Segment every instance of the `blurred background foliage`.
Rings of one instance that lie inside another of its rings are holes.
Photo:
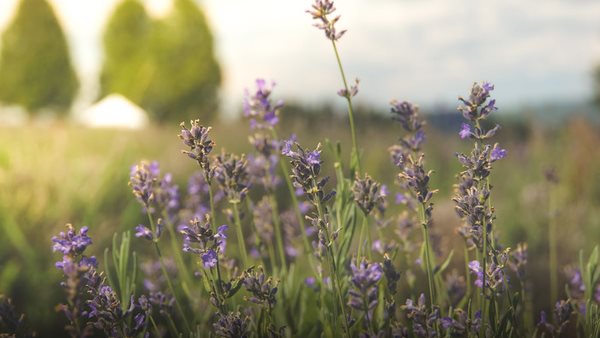
[[[62,115],[69,114],[68,109],[76,96],[78,87],[78,80],[72,65],[65,36],[57,19],[52,9],[46,0],[22,0],[12,22],[3,33],[0,55],[0,102],[5,104],[20,105],[33,114],[46,110],[51,110]]]

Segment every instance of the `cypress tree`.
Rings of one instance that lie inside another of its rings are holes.
[[[102,94],[118,92],[147,110],[154,119],[160,122],[167,121],[178,121],[194,118],[209,120],[214,117],[218,107],[217,93],[221,80],[220,68],[214,56],[213,39],[207,20],[200,8],[191,0],[174,0],[172,11],[166,17],[159,20],[151,20],[147,18],[142,5],[136,0],[125,0],[118,8],[106,29],[104,39],[106,57],[102,77]]]
[[[66,114],[77,92],[79,84],[72,65],[66,40],[63,32],[53,10],[46,0],[21,0],[14,18],[2,36],[0,56],[0,101],[6,104],[21,105],[31,113],[35,113],[45,109],[52,110],[60,114]]]
[[[153,69],[153,61],[149,52],[149,47],[152,29],[152,22],[142,4],[136,0],[125,0],[118,5],[108,22],[103,36],[104,52],[104,62],[100,77],[100,97],[116,92],[139,104],[152,79]]]

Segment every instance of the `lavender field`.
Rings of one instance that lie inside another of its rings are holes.
[[[250,84],[240,105],[241,119],[229,121],[195,119],[174,123],[154,123],[141,130],[91,129],[69,122],[39,123],[20,128],[0,128],[0,337],[557,337],[600,337],[600,126],[592,119],[574,116],[552,123],[534,117],[515,119],[503,114],[494,83],[473,79],[473,85],[456,94],[456,110],[444,117],[428,112],[407,97],[391,98],[388,109],[369,116],[356,103],[364,84],[347,78],[343,61],[352,56],[341,53],[337,45],[358,26],[346,34],[332,0],[317,0],[305,14],[323,34],[319,42],[330,46],[339,86],[330,90],[332,99],[344,101],[343,114],[295,114],[278,93],[279,83],[261,78]]]

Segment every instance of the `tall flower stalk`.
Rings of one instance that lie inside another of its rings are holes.
[[[304,219],[296,196],[296,192],[288,175],[289,169],[286,162],[280,160],[281,141],[278,136],[276,127],[279,122],[280,111],[284,104],[281,100],[273,103],[271,96],[275,83],[267,84],[264,79],[256,79],[256,90],[251,94],[247,90],[244,98],[243,107],[244,116],[249,119],[250,127],[255,133],[250,137],[250,142],[255,148],[262,161],[263,167],[260,174],[261,182],[268,195],[269,202],[273,211],[272,215],[279,258],[282,266],[285,270],[286,262],[283,235],[279,216],[277,199],[275,197],[275,191],[279,178],[275,169],[278,164],[283,172],[294,210],[302,231],[304,248],[305,252],[310,252],[311,248],[304,224]]]
[[[484,142],[494,136],[499,129],[498,125],[490,129],[485,130],[481,123],[491,113],[497,110],[494,99],[489,99],[494,86],[485,82],[481,84],[475,83],[472,88],[468,99],[460,98],[461,104],[458,109],[469,123],[463,123],[459,135],[463,139],[474,139],[474,147],[469,155],[456,154],[464,169],[459,175],[459,182],[456,188],[456,195],[453,199],[456,204],[456,211],[463,220],[463,224],[459,232],[475,247],[481,250],[480,262],[474,261],[469,264],[469,268],[477,275],[476,285],[482,289],[480,304],[482,315],[481,335],[485,337],[488,306],[488,297],[495,297],[492,285],[496,285],[496,281],[490,279],[495,277],[503,278],[503,264],[498,264],[496,257],[497,252],[494,247],[492,226],[495,216],[490,197],[492,188],[489,179],[492,163],[506,156],[506,150],[500,148],[498,144],[491,145]],[[491,259],[491,265],[487,265]]]
[[[330,40],[333,48],[343,84],[343,88],[337,94],[344,97],[347,103],[347,108],[351,133],[352,143],[351,163],[350,166],[352,171],[361,174],[361,166],[360,155],[357,141],[354,117],[354,112],[352,99],[358,92],[358,79],[354,86],[349,86],[341,60],[336,42],[345,34],[346,30],[337,31],[336,24],[340,16],[331,17],[336,9],[333,0],[315,0],[312,6],[312,9],[307,11],[317,23],[314,26],[324,31],[326,38]]]
[[[248,260],[245,242],[245,236],[243,232],[240,216],[239,206],[246,196],[249,189],[249,181],[247,169],[247,162],[244,154],[240,157],[227,153],[224,153],[216,157],[214,171],[215,175],[215,179],[221,188],[233,209],[233,214],[236,230],[238,243],[244,266],[248,266]]]
[[[338,310],[341,311],[344,332],[348,335],[350,335],[348,319],[346,315],[345,303],[343,299],[341,283],[339,276],[339,265],[336,259],[337,255],[335,251],[335,241],[337,237],[338,230],[332,228],[328,211],[328,209],[323,205],[335,195],[335,191],[325,193],[324,188],[328,181],[328,177],[322,178],[319,177],[322,163],[321,156],[320,143],[315,150],[307,151],[294,141],[289,140],[285,142],[281,153],[289,158],[292,168],[292,177],[295,187],[302,190],[316,209],[316,214],[311,217],[307,217],[318,231],[317,253],[319,257],[328,263],[333,287],[334,297],[338,303],[334,308],[334,317],[337,322]],[[325,278],[321,275],[321,285],[322,289],[326,285]]]
[[[417,210],[412,210],[418,214],[418,220],[421,225],[424,248],[424,256],[428,285],[430,309],[432,309],[436,300],[436,290],[433,272],[434,259],[431,244],[429,229],[432,223],[432,216],[433,204],[431,200],[436,190],[430,190],[429,183],[432,172],[425,169],[424,162],[424,155],[421,151],[421,147],[426,138],[423,129],[425,123],[422,118],[418,106],[406,101],[395,101],[391,101],[391,112],[394,120],[400,123],[406,134],[399,139],[399,143],[389,148],[393,164],[400,170],[398,176],[401,187],[408,191],[408,196],[402,195],[403,199],[411,199],[409,206],[417,206]]]
[[[216,230],[216,218],[214,193],[212,187],[212,180],[214,176],[214,169],[210,162],[209,154],[211,153],[215,145],[214,141],[209,137],[209,133],[212,128],[203,126],[201,125],[199,120],[191,120],[189,129],[186,127],[184,122],[180,123],[181,131],[178,136],[189,149],[181,151],[191,159],[196,161],[203,172],[206,184],[208,184],[209,200],[213,231]]]
[[[165,267],[164,258],[159,245],[159,239],[163,231],[163,220],[159,217],[155,222],[154,215],[156,213],[160,214],[162,210],[168,210],[174,196],[170,193],[173,189],[166,188],[159,183],[159,169],[156,163],[150,164],[145,161],[133,167],[130,176],[130,180],[129,184],[134,194],[146,212],[150,226],[140,225],[136,228],[136,237],[144,237],[152,242],[168,287],[174,298],[176,307],[185,325],[188,332],[192,331],[184,312],[170,276]],[[179,255],[179,249],[172,254]]]

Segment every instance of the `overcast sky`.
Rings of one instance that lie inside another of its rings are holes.
[[[473,81],[487,80],[496,84],[496,95],[499,106],[512,107],[530,102],[537,103],[548,100],[583,100],[590,97],[592,84],[591,71],[600,61],[600,0],[485,0],[347,0],[336,2],[341,19],[338,26],[349,30],[340,42],[341,55],[349,77],[361,79],[360,100],[383,107],[393,98],[410,100],[423,105],[438,103],[454,103],[457,96],[466,94]],[[312,24],[310,16],[304,12],[312,2],[308,0],[201,0],[201,4],[207,13],[216,38],[217,52],[224,70],[224,83],[222,95],[228,108],[238,108],[244,88],[251,86],[256,76],[271,79],[278,82],[277,95],[311,103],[323,100],[337,100],[335,93],[341,86],[330,44]],[[60,18],[72,47],[75,64],[84,83],[84,91],[91,97],[102,57],[100,41],[103,27],[118,0],[50,0]],[[0,29],[4,29],[18,1],[14,0],[0,0]],[[169,8],[170,0],[145,0],[153,15],[163,15]]]

